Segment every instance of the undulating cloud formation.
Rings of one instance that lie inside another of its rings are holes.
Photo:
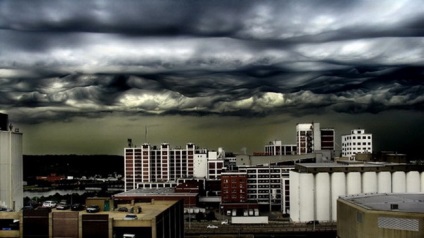
[[[424,105],[424,9],[422,0],[340,1],[327,0],[307,1],[297,0],[289,1],[177,1],[173,0],[145,1],[126,0],[70,1],[64,0],[36,1],[2,0],[0,6],[0,109],[20,124],[35,124],[50,121],[71,121],[75,118],[105,118],[111,113],[127,116],[203,116],[260,118],[283,114],[301,118],[308,115],[337,114],[341,113],[353,116],[366,113],[378,114],[390,111],[406,111],[423,118]]]

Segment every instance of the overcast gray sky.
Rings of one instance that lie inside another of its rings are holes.
[[[169,142],[173,146],[184,146],[188,141],[210,149],[222,148],[238,153],[245,147],[248,152],[260,151],[267,142],[275,139],[294,144],[296,123],[320,122],[322,127],[336,128],[337,137],[359,127],[374,135],[375,150],[392,150],[416,155],[422,146],[424,132],[424,9],[422,0],[339,1],[329,0],[304,1],[300,0],[272,1],[165,0],[153,1],[106,0],[88,1],[67,0],[35,1],[1,0],[0,8],[0,112],[7,113],[11,121],[24,132],[24,154],[121,154],[129,137],[137,144]]]

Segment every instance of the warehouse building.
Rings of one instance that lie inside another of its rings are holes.
[[[382,237],[389,238],[419,238],[424,237],[424,205],[423,194],[385,193],[383,194],[367,194],[344,196],[339,198],[337,202],[337,211],[338,215],[337,226],[337,234],[339,238],[357,238],[355,237],[368,238]]]

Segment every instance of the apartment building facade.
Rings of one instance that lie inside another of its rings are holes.
[[[332,128],[322,128],[320,129],[321,139],[321,150],[327,150],[334,151],[335,149],[335,130]]]
[[[242,203],[246,202],[247,175],[246,172],[223,172],[221,175],[221,203]]]
[[[297,150],[297,154],[301,155],[302,154],[307,154],[311,153],[316,150],[321,150],[321,142],[320,123],[302,123],[296,125],[296,136]]]
[[[163,143],[159,146],[155,146],[148,144],[144,144],[138,148],[124,148],[124,162],[125,180],[124,187],[125,191],[137,188],[139,183],[153,183],[175,181],[180,178],[187,178],[194,177],[195,173],[194,169],[195,167],[195,157],[201,160],[206,158],[207,151],[204,149],[200,149],[192,143],[188,143],[184,148],[171,148],[168,143]],[[207,166],[196,165],[204,170]]]
[[[256,203],[268,206],[272,209],[276,209],[280,210],[285,214],[289,212],[290,208],[290,185],[289,172],[294,168],[291,166],[252,166],[248,167],[240,167],[238,172],[244,172],[247,176],[247,202]]]
[[[351,134],[347,135],[344,135],[341,137],[342,141],[342,156],[344,157],[355,158],[355,155],[359,153],[368,153],[372,154],[373,150],[372,139],[372,134],[367,133],[366,134],[364,129],[353,129],[355,130],[351,130]]]

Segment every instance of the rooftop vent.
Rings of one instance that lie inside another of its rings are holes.
[[[399,205],[397,204],[390,204],[390,209],[393,210],[398,210],[399,209]]]

